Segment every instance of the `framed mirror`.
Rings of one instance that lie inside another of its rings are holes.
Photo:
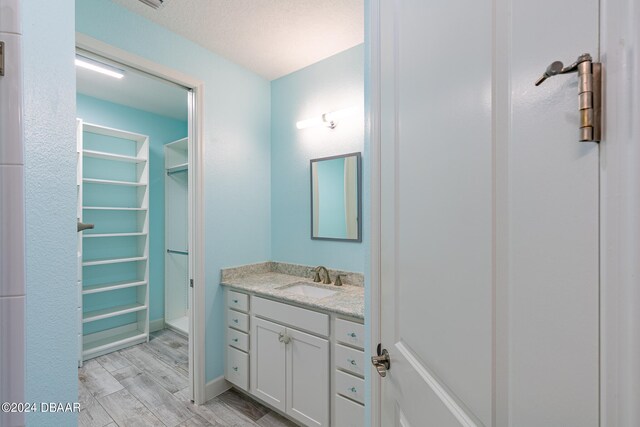
[[[361,156],[359,152],[336,156],[310,160],[311,182],[311,239],[318,240],[330,240],[362,242],[361,215]]]

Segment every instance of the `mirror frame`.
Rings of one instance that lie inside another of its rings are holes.
[[[327,157],[311,159],[309,172],[310,174],[310,208],[310,235],[312,240],[338,241],[345,242],[362,242],[362,171],[361,152],[354,152],[345,154]],[[357,216],[358,220],[357,229],[358,237],[355,239],[342,238],[326,237],[314,237],[313,232],[313,214],[314,210],[313,183],[313,163],[321,161],[350,157],[355,156],[357,160]]]

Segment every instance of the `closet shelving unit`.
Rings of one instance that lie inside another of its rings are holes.
[[[84,231],[79,248],[82,270],[80,286],[81,303],[82,345],[81,360],[86,360],[129,346],[148,341],[149,331],[149,268],[148,264],[149,202],[149,140],[147,136],[91,124],[82,123],[81,142],[81,155],[79,171],[79,217],[82,222],[95,223],[95,229]]]
[[[176,332],[189,336],[189,281],[188,268],[189,264],[188,239],[188,138],[178,140],[164,145],[165,161],[165,258],[165,325]]]

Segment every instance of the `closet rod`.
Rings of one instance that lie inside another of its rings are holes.
[[[186,251],[181,251],[169,249],[167,249],[167,253],[177,254],[182,255],[188,255],[188,252]]]
[[[181,169],[172,171],[167,171],[167,175],[170,176],[174,174],[183,172],[187,172],[188,169],[187,168],[183,168],[185,169]]]

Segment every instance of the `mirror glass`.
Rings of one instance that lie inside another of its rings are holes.
[[[361,156],[359,152],[349,154],[311,160],[311,239],[361,241],[361,226],[360,222],[361,212]]]

